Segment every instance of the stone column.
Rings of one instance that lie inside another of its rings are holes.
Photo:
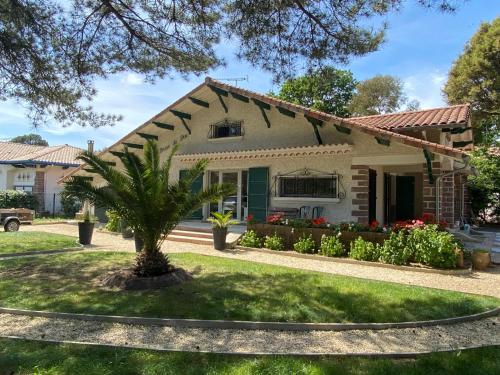
[[[447,222],[450,226],[454,226],[455,222],[454,209],[454,183],[455,179],[453,174],[451,174],[442,178],[440,184],[440,194],[441,192],[440,201],[440,216],[439,220],[443,220]]]
[[[435,215],[436,213],[436,186],[435,182],[431,184],[429,180],[428,170],[426,162],[423,165],[423,194],[422,203],[423,205],[422,210],[423,214],[428,213]],[[432,162],[432,172],[434,180],[440,175],[441,171],[441,167],[440,162]]]
[[[43,212],[41,211],[45,211],[45,173],[42,171],[36,171],[35,173],[35,177],[33,189],[33,194],[37,197],[38,203],[38,211]]]
[[[351,165],[352,175],[351,193],[352,197],[352,218],[359,223],[368,224],[369,195],[368,185],[369,183],[369,167],[362,165]]]

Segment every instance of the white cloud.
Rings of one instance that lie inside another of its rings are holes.
[[[133,73],[127,73],[121,80],[121,82],[130,85],[140,85],[143,83],[143,79],[139,74]]]
[[[447,78],[447,75],[440,71],[436,70],[434,71],[420,72],[416,74],[409,76],[403,78],[404,87],[407,95],[410,100],[419,100],[422,109],[441,107],[446,105],[442,94],[442,90]]]

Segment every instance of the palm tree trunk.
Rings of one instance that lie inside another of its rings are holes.
[[[157,242],[148,238],[144,240],[144,246],[142,251],[137,255],[136,262],[135,273],[141,277],[149,277],[163,275],[173,270],[172,266],[171,266],[167,256],[160,251]]]

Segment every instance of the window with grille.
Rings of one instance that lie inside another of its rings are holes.
[[[279,197],[298,197],[321,198],[338,198],[337,189],[337,178],[336,174],[331,176],[292,176],[288,177],[284,176],[279,178]]]
[[[226,120],[215,124],[210,125],[209,137],[210,139],[223,138],[234,137],[238,137],[243,135],[242,126],[242,121],[234,121]]]

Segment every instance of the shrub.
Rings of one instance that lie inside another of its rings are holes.
[[[294,244],[294,248],[297,252],[302,253],[314,253],[315,247],[315,243],[312,237],[312,235],[307,236],[303,235],[305,236],[300,237],[298,241]]]
[[[261,240],[257,235],[255,231],[251,230],[247,230],[243,235],[240,240],[239,244],[242,246],[249,247],[260,248],[261,246]]]
[[[76,213],[79,211],[82,205],[80,201],[75,198],[70,196],[63,191],[60,196],[61,200],[61,208],[62,212],[66,217],[70,218],[74,218]]]
[[[351,242],[350,247],[350,252],[349,256],[354,259],[368,261],[378,261],[380,254],[381,250],[381,246],[368,241],[365,241],[362,237],[358,237],[355,241]]]
[[[385,240],[383,245],[380,250],[380,258],[383,262],[392,264],[401,265],[406,264],[409,262],[413,255],[412,251],[406,245],[407,240],[407,236],[403,230],[398,232],[391,232],[389,239]]]
[[[330,236],[322,235],[321,242],[319,252],[323,255],[331,257],[336,257],[340,256],[345,255],[346,251],[345,247],[339,239],[340,235],[334,236]]]
[[[264,240],[264,247],[273,250],[284,250],[284,242],[282,238],[276,234],[275,234],[271,236],[266,236]]]
[[[106,215],[108,219],[108,221],[105,226],[106,230],[113,232],[121,232],[120,219],[119,215],[114,211],[110,210],[106,210]]]
[[[407,241],[407,246],[415,256],[416,262],[434,267],[445,268],[451,268],[456,267],[457,261],[457,254],[454,250],[458,247],[453,235],[445,231],[439,231],[438,226],[436,225],[427,225],[421,228],[415,228],[409,233]]]
[[[0,208],[26,208],[34,210],[38,209],[38,202],[37,198],[33,193],[29,192],[22,191],[16,190],[7,190],[3,191],[0,191]]]

